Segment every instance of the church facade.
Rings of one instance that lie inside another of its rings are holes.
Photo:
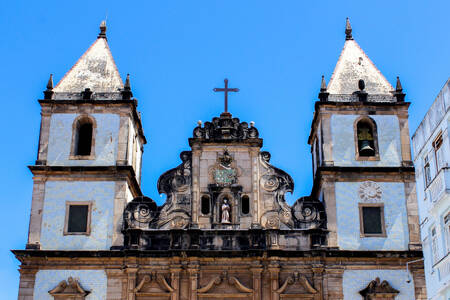
[[[34,182],[28,242],[25,250],[12,250],[20,262],[19,299],[125,299],[129,300],[162,299],[180,300],[195,299],[346,299],[426,299],[426,294],[418,220],[414,167],[411,159],[408,123],[408,106],[399,79],[395,89],[383,76],[352,37],[352,30],[347,19],[345,44],[328,86],[323,78],[308,141],[311,146],[314,181],[311,194],[300,198],[292,205],[286,204],[285,194],[294,190],[294,182],[288,173],[276,167],[269,152],[262,150],[262,135],[252,122],[242,121],[227,111],[195,127],[189,141],[190,150],[181,152],[179,165],[161,175],[157,183],[158,191],[168,196],[162,207],[141,193],[140,183],[143,148],[146,140],[128,76],[123,84],[107,44],[106,23],[101,24],[99,37],[55,87],[51,78],[40,102],[42,118],[37,162],[30,168]],[[226,85],[216,91],[234,92]]]

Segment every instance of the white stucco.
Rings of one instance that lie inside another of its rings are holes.
[[[72,143],[73,127],[74,120],[80,115],[76,114],[53,114],[51,118],[47,160],[47,165],[58,166],[110,166],[116,164],[120,118],[118,114],[95,114],[89,115],[95,119],[96,125],[94,136],[95,140],[95,158],[91,160],[86,160],[70,159]]]
[[[86,298],[86,300],[106,300],[107,277],[104,270],[39,270],[36,274],[36,279],[35,281],[33,299],[36,300],[53,300],[53,297],[48,292],[56,287],[61,281],[65,280],[67,281],[69,277],[76,279],[84,290],[90,291],[89,295]]]
[[[43,211],[41,235],[41,250],[109,250],[112,242],[114,196],[115,186],[115,182],[97,181],[83,181],[79,182],[65,181],[47,181],[45,189],[45,199]],[[66,201],[92,201],[91,232],[89,236],[83,235],[63,235],[66,210]]]
[[[343,276],[343,286],[344,300],[361,300],[364,298],[358,293],[363,289],[373,280],[378,277],[382,281],[386,280],[393,288],[399,291],[399,293],[395,299],[398,300],[411,300],[415,299],[414,288],[414,283],[412,278],[410,284],[406,281],[413,276],[407,273],[406,270],[345,270]]]
[[[381,189],[381,199],[376,202],[384,203],[384,214],[387,237],[360,237],[359,210],[358,203],[362,203],[358,193],[361,182],[335,182],[336,202],[337,229],[338,237],[338,245],[341,250],[408,250],[409,236],[407,221],[404,186],[404,183],[384,182],[377,182]]]
[[[331,118],[332,146],[333,160],[335,166],[401,166],[401,160],[400,129],[397,116],[393,115],[371,115],[370,117],[376,122],[377,128],[380,160],[376,161],[356,161],[354,123],[361,115],[345,115],[333,114]]]

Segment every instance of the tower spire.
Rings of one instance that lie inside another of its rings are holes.
[[[328,98],[329,93],[327,91],[327,87],[326,82],[324,78],[324,75],[322,75],[320,90],[318,97],[319,98],[321,102],[325,102],[329,99]]]
[[[353,40],[352,33],[352,28],[348,17],[347,16],[346,21],[345,33],[346,35],[346,40]]]
[[[47,99],[51,99],[53,95],[53,74],[50,74],[50,76],[47,84],[46,89],[44,92],[44,98]]]
[[[99,29],[100,27],[100,32],[98,36],[98,38],[105,38],[106,40],[106,32],[107,28],[106,26],[106,22],[104,19],[101,23]]]
[[[397,77],[396,88],[396,92],[400,92],[401,93],[403,91],[402,86],[398,75]]]
[[[404,102],[405,97],[405,93],[403,93],[403,89],[399,78],[397,75],[396,88],[394,93],[393,93],[397,100],[397,102]]]
[[[133,96],[132,91],[131,93],[130,77],[128,73],[126,79],[124,86],[124,88],[121,93],[122,93],[122,99],[125,100],[130,100]]]

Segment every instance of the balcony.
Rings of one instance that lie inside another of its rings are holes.
[[[435,205],[442,199],[445,194],[449,194],[450,192],[450,168],[448,167],[443,167],[428,186],[426,189],[426,193],[431,202],[433,206]]]
[[[433,269],[437,269],[438,271],[439,281],[442,282],[447,282],[450,278],[450,252],[449,253],[436,263],[433,267]]]

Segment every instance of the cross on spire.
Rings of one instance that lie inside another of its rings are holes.
[[[237,88],[228,88],[228,79],[224,79],[225,87],[223,88],[214,88],[213,91],[216,92],[224,92],[225,97],[224,101],[225,105],[225,113],[228,113],[228,92],[237,92],[240,90]]]

